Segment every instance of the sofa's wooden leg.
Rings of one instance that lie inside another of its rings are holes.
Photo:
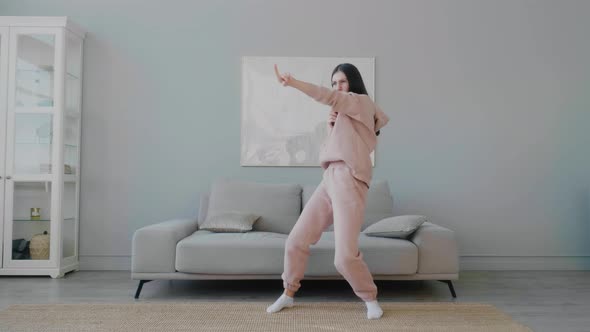
[[[140,280],[135,296],[135,299],[138,299],[142,289],[143,285],[148,282],[153,281],[151,280]]]
[[[456,299],[456,294],[451,280],[439,280],[439,281],[447,284],[451,293],[454,299],[455,297]]]

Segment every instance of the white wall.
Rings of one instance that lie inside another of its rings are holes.
[[[285,56],[376,56],[376,100],[393,120],[382,132],[376,156],[375,179],[389,179],[395,198],[396,214],[424,214],[457,232],[463,269],[590,269],[590,94],[590,19],[590,1],[475,1],[469,0],[423,1],[172,1],[51,1],[0,1],[0,15],[67,15],[89,31],[85,45],[82,156],[81,247],[82,269],[129,269],[131,236],[135,229],[173,217],[197,215],[199,192],[206,190],[214,179],[227,176],[266,182],[318,183],[322,175],[319,168],[240,168],[240,57],[244,55]]]

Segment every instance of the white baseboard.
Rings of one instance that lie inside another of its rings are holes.
[[[131,271],[131,256],[79,256],[80,264],[80,270],[116,270]]]
[[[475,270],[590,270],[590,256],[460,256],[460,271]],[[80,256],[80,270],[114,270],[131,271],[131,256]]]
[[[549,270],[590,270],[590,256],[460,256],[460,270]]]

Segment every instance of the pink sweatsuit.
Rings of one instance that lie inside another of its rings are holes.
[[[376,145],[376,131],[386,125],[389,120],[388,116],[366,95],[342,92],[314,85],[310,92],[304,92],[319,102],[330,106],[338,115],[320,154],[320,163],[324,171],[322,180],[306,205],[286,242],[282,279],[284,288],[296,292],[300,287],[300,282],[303,278],[310,252],[309,246],[318,242],[324,230],[334,223],[335,253],[334,263],[337,270],[351,285],[355,294],[364,301],[374,301],[377,296],[377,287],[358,247],[358,237],[363,223],[367,191],[372,177],[372,167],[370,156]]]

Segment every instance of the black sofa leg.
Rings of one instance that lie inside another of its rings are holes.
[[[456,299],[456,294],[451,280],[439,280],[439,281],[447,284],[451,293],[454,299],[455,297]]]
[[[143,285],[148,282],[153,281],[151,280],[140,280],[135,296],[135,299],[138,299],[142,289]]]

